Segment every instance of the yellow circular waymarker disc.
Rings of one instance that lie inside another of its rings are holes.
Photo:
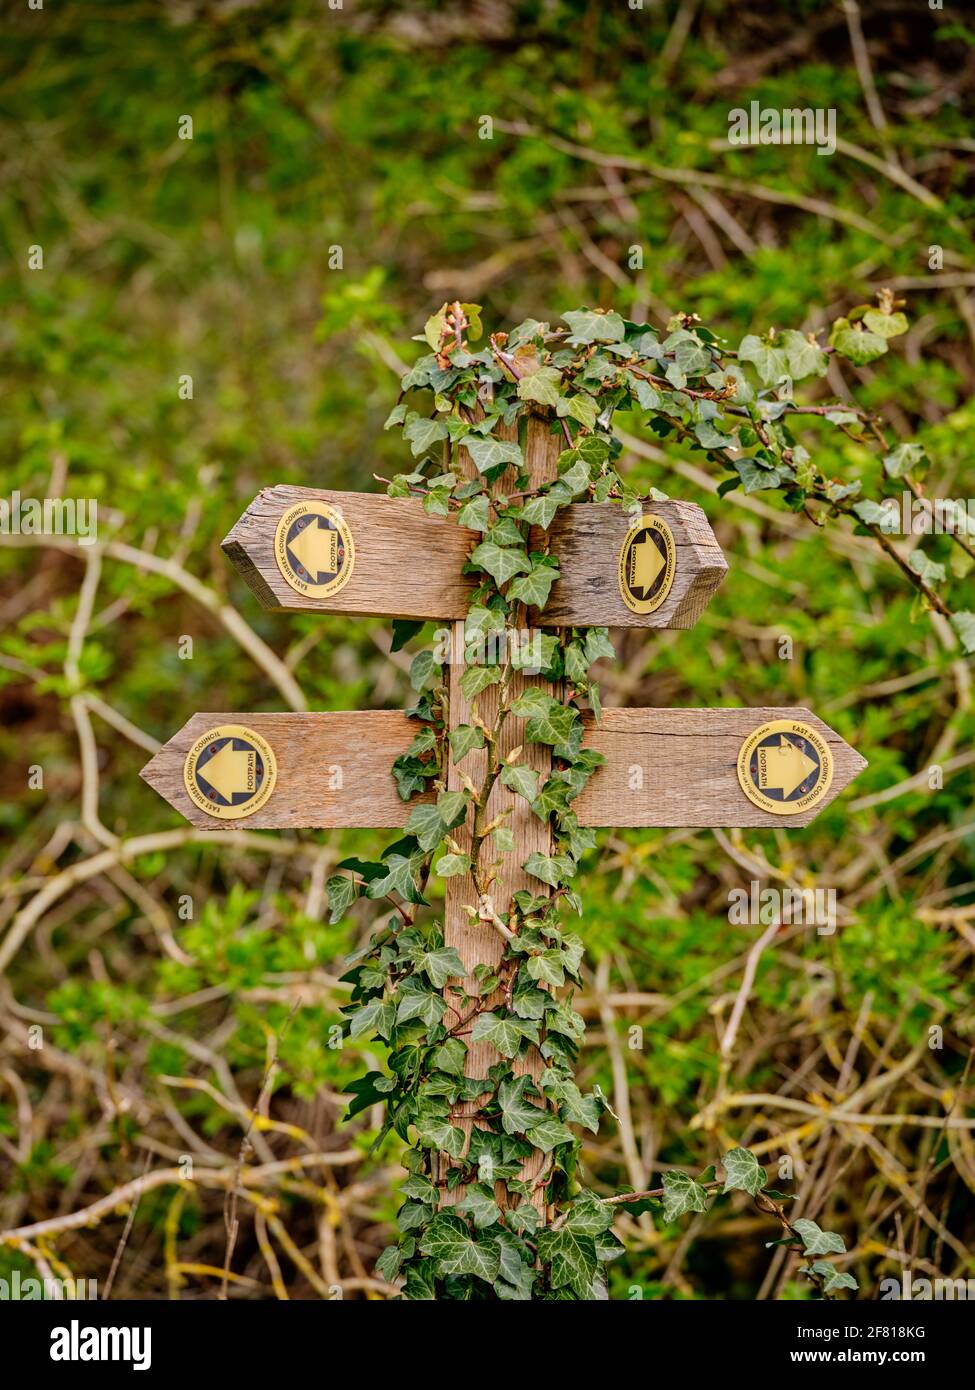
[[[280,519],[275,532],[274,553],[279,570],[289,585],[300,593],[314,597],[325,598],[340,591],[351,578],[355,561],[355,548],[350,528],[337,510],[322,503],[300,503],[287,511]]]
[[[256,812],[270,797],[276,781],[276,761],[270,745],[260,736],[245,726],[231,724],[210,729],[193,744],[184,762],[184,783],[188,794],[196,805],[212,817],[229,820],[244,818]]]
[[[672,533],[666,522],[654,515],[645,515],[630,530],[622,546],[619,557],[618,574],[619,589],[624,602],[631,611],[638,614],[648,614],[655,611],[663,604],[669,593],[674,579],[676,567],[676,548]]]
[[[818,804],[828,792],[833,776],[833,756],[823,736],[809,725],[794,720],[777,720],[759,726],[742,743],[737,762],[738,779],[744,793],[753,804],[775,815],[796,815]]]

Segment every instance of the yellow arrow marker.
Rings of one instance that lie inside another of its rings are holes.
[[[647,538],[633,545],[631,554],[632,574],[631,585],[645,590],[650,589],[665,566],[665,560],[654,543]]]
[[[234,794],[254,791],[255,752],[246,750],[236,750],[228,741],[198,772],[227,802],[231,802]]]
[[[759,785],[762,790],[779,790],[787,798],[820,766],[783,734],[779,745],[761,749],[758,763]]]
[[[320,572],[333,574],[338,570],[337,549],[337,532],[319,526],[317,519],[313,519],[289,545],[290,550],[297,558],[314,581]]]

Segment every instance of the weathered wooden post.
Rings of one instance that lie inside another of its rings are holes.
[[[466,983],[469,993],[476,990],[475,968],[479,966],[497,967],[502,957],[504,941],[494,922],[508,918],[513,895],[520,890],[532,891],[539,887],[521,867],[532,853],[551,854],[553,836],[550,825],[540,820],[525,798],[514,796],[496,779],[485,804],[476,809],[474,825],[456,833],[462,851],[471,853],[472,839],[504,812],[515,848],[501,859],[501,870],[482,901],[470,872],[446,880],[444,945],[456,948],[468,972]],[[479,788],[489,770],[500,771],[500,763],[522,743],[517,722],[508,718],[485,748],[473,751],[448,768],[448,789],[460,790],[467,779]],[[555,480],[561,444],[544,418],[528,416],[523,451],[530,490]],[[465,649],[465,621],[459,618],[453,625],[453,648],[449,674],[449,730],[469,723],[473,713],[460,685],[465,666],[462,656]],[[465,1068],[468,1075],[482,1078],[499,1059],[499,1053],[486,1041],[469,1042]],[[540,743],[525,747],[518,763],[537,773],[541,784],[552,766],[551,750]],[[556,694],[551,685],[537,677],[513,670],[504,687],[514,697],[532,684]],[[496,718],[500,694],[494,686],[482,695],[480,717],[490,729]],[[539,1077],[543,1064],[538,1051],[515,1069]],[[523,628],[526,642],[533,636],[527,629],[528,611],[520,606],[513,626]],[[523,1172],[525,1179],[538,1179],[542,1161],[538,1155]],[[468,1134],[473,1122],[462,1110],[455,1120]],[[487,1007],[504,999],[505,985],[502,981]],[[449,1203],[461,1199],[463,1187],[444,1193]],[[540,1209],[544,1207],[544,1188],[537,1188],[533,1201]],[[472,476],[475,470],[462,453],[461,467]],[[479,902],[480,917],[472,920],[468,908]]]

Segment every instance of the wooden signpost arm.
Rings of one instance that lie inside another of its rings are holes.
[[[222,543],[226,554],[265,609],[282,611],[315,611],[447,621],[461,620],[468,611],[473,580],[461,573],[468,555],[481,538],[449,517],[427,515],[420,500],[277,485],[260,492]],[[560,510],[552,524],[547,540],[562,569],[543,612],[545,626],[633,626],[676,629],[692,628],[727,573],[727,564],[702,508],[688,501],[646,502],[640,512],[660,517],[671,528],[677,556],[672,587],[664,602],[652,612],[634,613],[622,600],[618,579],[619,555],[632,522],[630,514],[614,503],[579,503]],[[303,504],[332,508],[345,519],[356,545],[355,565],[345,586],[326,597],[298,591],[285,580],[274,554],[278,522],[290,509]]]
[[[866,761],[826,724],[803,707],[764,707],[741,709],[604,709],[599,725],[587,716],[585,743],[606,758],[573,806],[582,825],[597,827],[690,828],[803,827],[819,814],[861,771]],[[207,730],[238,722],[269,742],[277,760],[277,782],[269,799],[243,822],[248,829],[343,828],[403,828],[411,809],[423,796],[404,803],[398,795],[390,771],[394,759],[406,751],[416,732],[416,724],[398,710],[315,713],[196,713],[143,768],[141,776],[191,823],[205,830],[225,827],[193,803],[185,788],[184,765],[191,747]],[[788,819],[753,804],[742,791],[735,768],[742,743],[756,728],[775,721],[800,721],[820,733],[832,754],[835,769],[828,794],[818,803]],[[501,747],[510,749],[518,721],[512,720]],[[461,766],[478,780],[473,756]],[[462,699],[453,706],[458,719],[464,707]]]

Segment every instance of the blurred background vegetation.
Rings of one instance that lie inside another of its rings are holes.
[[[732,338],[771,326],[816,329],[888,285],[907,301],[913,328],[873,367],[832,369],[823,389],[883,412],[894,437],[922,440],[934,462],[930,490],[947,498],[975,492],[975,255],[971,240],[975,34],[960,8],[912,1],[823,2],[478,0],[474,3],[65,2],[6,14],[2,66],[2,492],[98,498],[100,548],[0,536],[0,959],[0,1229],[53,1224],[2,1246],[0,1267],[97,1277],[117,1297],[179,1297],[385,1297],[372,1269],[396,1210],[396,1143],[370,1156],[372,1115],[341,1123],[343,1088],[368,1066],[370,1045],[327,1046],[344,995],[341,960],[370,931],[369,905],[335,927],[322,918],[324,878],[342,855],[377,848],[378,835],[193,833],[137,777],[150,752],[197,710],[400,707],[409,653],[390,654],[387,623],[261,613],[218,547],[257,489],[278,482],[365,490],[405,464],[402,441],[381,431],[425,316],[449,297],[481,302],[492,327],[595,303],[659,325],[680,309]],[[646,1187],[664,1165],[703,1169],[734,1143],[749,1144],[799,1202],[795,1212],[843,1232],[864,1297],[891,1273],[972,1275],[974,1160],[969,1081],[975,912],[971,662],[872,541],[838,525],[820,531],[769,494],[718,497],[704,457],[648,435],[635,419],[625,425],[629,476],[705,506],[732,567],[726,584],[692,633],[617,634],[619,658],[602,679],[608,704],[808,704],[871,760],[859,782],[804,832],[605,832],[587,870],[584,1086],[599,1082],[619,1116],[583,1145],[596,1188]],[[807,1297],[790,1259],[764,1245],[778,1233],[735,1198],[683,1229],[648,1215],[618,1220],[629,1253],[612,1268],[612,1297]],[[761,955],[739,1029],[727,1027],[759,929],[728,923],[728,892],[753,880],[837,889],[841,924],[833,937],[787,926]],[[728,111],[756,99],[765,107],[835,107],[840,149],[727,146]],[[837,431],[814,441],[820,466],[840,479],[876,479],[877,462]],[[237,1232],[228,1245],[223,1202],[235,1184]],[[959,574],[956,607],[972,609],[973,580]],[[248,653],[225,604],[258,636]],[[105,1198],[87,1225],[70,1215]]]

